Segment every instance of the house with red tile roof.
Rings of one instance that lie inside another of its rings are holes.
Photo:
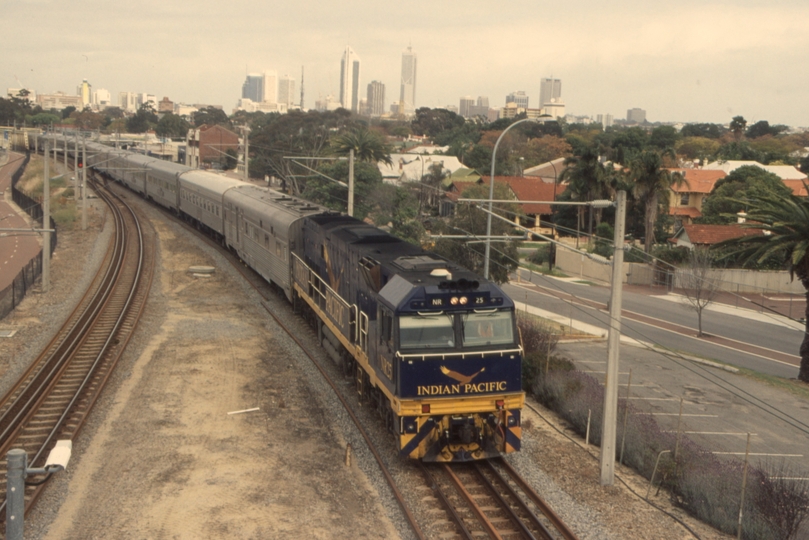
[[[685,177],[685,181],[681,186],[671,186],[671,196],[669,202],[669,214],[675,217],[675,230],[683,225],[692,223],[693,219],[702,217],[702,207],[705,197],[709,195],[718,181],[728,175],[722,170],[687,169],[668,169],[681,174]]]
[[[723,241],[741,237],[758,235],[762,233],[761,229],[745,228],[737,224],[725,225],[714,225],[693,224],[689,225],[683,225],[678,231],[669,241],[677,246],[681,246],[690,249],[697,247],[710,247]]]
[[[520,216],[514,217],[516,223],[529,228],[540,234],[549,234],[553,231],[548,225],[551,219],[552,210],[550,202],[556,200],[556,197],[566,189],[567,184],[559,184],[547,183],[538,177],[515,177],[495,176],[495,182],[507,184],[516,202],[523,201],[529,201],[520,205]],[[464,182],[453,182],[446,194],[446,201],[456,203],[459,198],[463,198],[463,193],[473,185],[488,185],[488,178],[483,178],[474,183]],[[451,210],[442,204],[441,216],[451,215]],[[542,221],[546,222],[543,227]]]

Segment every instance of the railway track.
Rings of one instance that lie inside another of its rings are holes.
[[[443,538],[488,538],[508,540],[517,539],[572,540],[578,538],[505,460],[501,459],[462,464],[420,465],[421,470],[437,501],[445,511],[445,518],[435,520],[444,530],[438,534]]]
[[[94,190],[107,203],[115,223],[115,231],[102,264],[86,293],[66,322],[42,353],[0,402],[0,512],[5,513],[6,499],[6,455],[11,448],[21,448],[28,453],[28,467],[41,467],[58,439],[75,439],[106,383],[134,330],[145,305],[153,276],[154,252],[146,247],[142,229],[135,213],[124,201],[100,186]],[[25,486],[26,512],[41,492],[42,485]]]

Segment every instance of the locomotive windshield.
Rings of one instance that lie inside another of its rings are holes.
[[[512,313],[508,311],[483,312],[485,313],[476,312],[464,314],[462,316],[464,346],[470,347],[495,344],[510,344],[514,342],[512,318]]]
[[[457,349],[456,344],[464,348],[476,348],[492,345],[510,345],[515,343],[513,319],[513,312],[508,310],[477,311],[458,313],[420,313],[416,315],[402,315],[398,318],[399,326],[399,348],[404,349],[447,348]]]
[[[436,314],[404,316],[399,317],[399,336],[401,348],[421,348],[454,347],[454,334],[453,315],[438,313]]]

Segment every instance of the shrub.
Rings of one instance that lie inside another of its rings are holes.
[[[527,258],[529,262],[539,265],[545,264],[549,258],[550,248],[547,244],[539,247]]]

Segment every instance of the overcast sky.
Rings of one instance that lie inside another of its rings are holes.
[[[647,0],[520,0],[508,1],[458,0],[394,2],[355,0],[349,2],[221,0],[183,2],[147,0],[129,1],[1,0],[0,5],[0,35],[4,36],[0,58],[0,88],[24,86],[45,94],[59,90],[72,94],[84,77],[93,87],[111,90],[115,101],[119,91],[146,92],[180,102],[220,104],[229,114],[239,98],[246,73],[268,69],[293,76],[299,94],[301,66],[305,67],[305,105],[312,108],[319,96],[338,95],[341,52],[349,44],[361,59],[361,94],[372,79],[386,84],[386,107],[399,97],[402,52],[410,43],[418,56],[416,106],[458,105],[460,96],[487,96],[491,107],[502,107],[506,93],[521,89],[530,95],[530,107],[538,106],[540,78],[553,76],[562,80],[562,96],[569,114],[585,115],[610,114],[623,119],[628,108],[644,108],[649,121],[726,122],[740,114],[750,123],[760,120],[795,126],[809,126],[809,6],[808,0],[681,0],[674,2]]]

